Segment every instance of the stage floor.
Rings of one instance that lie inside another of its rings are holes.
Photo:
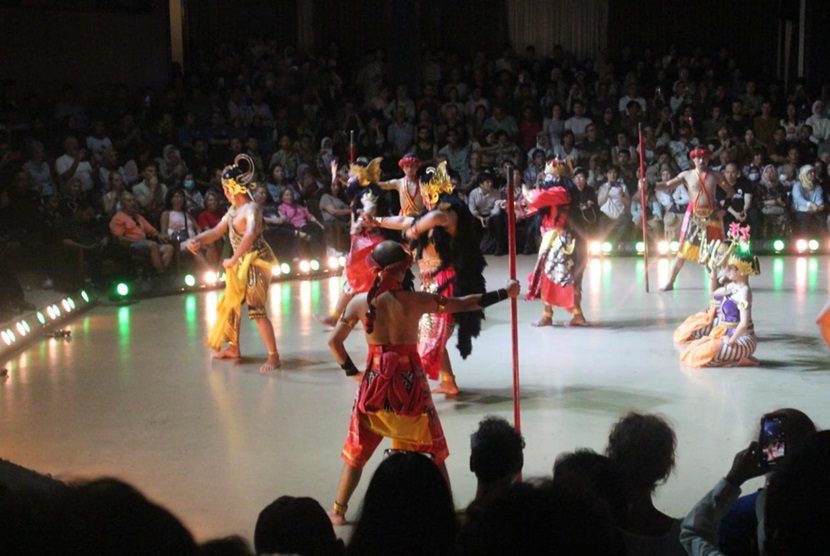
[[[252,323],[244,323],[241,344],[247,358],[239,362],[213,362],[203,343],[219,294],[213,291],[145,300],[130,306],[98,306],[71,323],[72,341],[44,339],[8,362],[9,377],[0,384],[0,457],[63,479],[108,475],[126,479],[179,516],[200,540],[235,533],[251,540],[258,511],[283,494],[312,496],[329,508],[343,463],[339,457],[357,384],[335,365],[326,346],[327,332],[312,316],[330,310],[339,291],[339,278],[320,280],[272,284],[270,308],[283,361],[282,370],[262,376],[257,369],[266,352]],[[684,268],[675,292],[657,293],[669,270],[667,259],[652,261],[650,294],[644,293],[643,262],[632,257],[591,261],[586,275],[584,308],[591,328],[530,328],[529,323],[540,315],[540,303],[519,301],[522,429],[527,442],[524,477],[549,475],[556,455],[582,446],[602,451],[610,427],[625,411],[656,412],[670,419],[678,435],[677,471],[658,491],[658,507],[672,515],[681,516],[728,470],[734,454],[754,438],[761,413],[780,407],[799,407],[821,426],[830,426],[830,353],[818,334],[814,319],[829,297],[830,263],[826,257],[769,257],[762,259],[762,275],[752,279],[760,368],[691,370],[680,365],[671,332],[682,319],[708,305],[704,274],[696,265]],[[513,420],[509,305],[503,302],[488,309],[483,331],[467,361],[451,351],[462,394],[457,400],[435,400],[452,454],[447,463],[457,507],[463,507],[473,498],[476,480],[468,469],[469,437],[482,417],[491,413]],[[502,287],[507,275],[507,258],[489,257],[488,287]],[[381,457],[379,452],[372,460],[351,504],[354,517],[371,473]],[[367,353],[359,328],[347,342],[355,362]],[[534,257],[519,257],[519,276],[526,277]],[[560,325],[568,316],[558,312],[554,318]]]

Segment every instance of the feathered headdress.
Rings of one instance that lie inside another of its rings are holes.
[[[750,252],[750,235],[749,237],[750,226],[741,227],[736,221],[730,225],[728,234],[736,248],[732,250],[728,257],[727,264],[735,267],[740,274],[744,276],[756,275],[760,274],[760,267],[758,258]]]
[[[222,185],[233,195],[248,193],[248,186],[253,180],[255,169],[255,165],[251,157],[245,154],[240,154],[235,157],[233,164],[227,166],[223,169],[222,178]]]
[[[554,176],[558,178],[564,177],[569,179],[573,174],[573,167],[571,159],[569,157],[564,161],[558,158],[551,158],[546,163],[544,173],[549,176]]]
[[[453,192],[453,185],[449,175],[446,170],[447,162],[445,161],[439,164],[437,168],[431,167],[427,169],[425,177],[429,175],[429,181],[422,181],[421,186],[421,193],[423,200],[431,206],[435,206],[438,202],[440,195]]]
[[[380,165],[382,161],[382,156],[374,159],[365,166],[358,164],[351,164],[349,171],[350,180],[355,178],[361,186],[366,186],[372,183],[377,183],[380,179]]]

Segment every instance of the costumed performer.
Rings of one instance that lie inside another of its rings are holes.
[[[724,210],[719,206],[717,198],[717,187],[721,187],[726,193],[727,203],[734,195],[734,190],[720,173],[709,170],[709,162],[713,153],[706,148],[698,147],[690,151],[689,156],[694,164],[694,169],[684,171],[668,181],[656,182],[654,192],[672,190],[681,185],[685,185],[691,200],[687,206],[680,232],[679,248],[671,270],[669,281],[660,288],[661,292],[673,290],[677,276],[687,260],[698,261],[701,242],[712,242],[717,239],[724,240],[722,217]],[[710,283],[712,291],[717,288],[717,278],[710,273]],[[641,188],[647,187],[646,179],[641,177],[639,184]]]
[[[268,372],[281,366],[272,324],[267,314],[266,308],[273,266],[277,264],[276,258],[262,236],[263,224],[261,209],[250,195],[247,186],[253,179],[255,168],[253,159],[241,153],[234,159],[234,163],[224,168],[222,175],[223,189],[231,207],[214,228],[205,231],[186,241],[186,246],[191,252],[198,253],[203,243],[213,243],[228,233],[233,254],[222,262],[226,275],[226,282],[224,294],[217,307],[217,317],[208,335],[207,345],[218,352],[213,357],[217,359],[235,359],[241,357],[239,340],[241,305],[247,302],[249,318],[255,322],[268,351],[268,358],[260,367],[260,372]]]
[[[405,216],[375,218],[372,223],[383,228],[405,230],[404,237],[415,244],[420,277],[420,290],[449,297],[483,293],[485,288],[483,272],[486,262],[481,252],[475,229],[477,224],[466,203],[454,193],[452,183],[446,169],[446,162],[442,162],[437,168],[428,168],[421,177],[421,196],[424,202],[424,212],[417,217]],[[472,352],[472,338],[479,336],[483,311],[472,311],[454,315],[444,312],[426,314],[421,318],[419,338],[419,354],[427,376],[433,380],[440,378],[441,382],[432,392],[453,396],[458,395],[458,388],[446,348],[446,344],[458,323],[457,347],[463,359]]]
[[[752,306],[752,293],[749,283],[749,276],[760,274],[758,258],[749,252],[748,244],[742,242],[726,262],[727,274],[730,283],[716,290],[713,295],[723,297],[718,310],[718,323],[708,335],[692,342],[681,354],[681,361],[692,367],[719,367],[756,366],[760,363],[753,355],[757,346],[751,312]],[[743,240],[748,236],[744,235]]]
[[[587,324],[581,309],[581,292],[575,283],[575,272],[577,265],[575,258],[576,235],[568,224],[568,216],[571,205],[571,197],[569,191],[575,187],[569,177],[571,173],[570,163],[553,158],[547,161],[544,180],[540,189],[531,190],[523,192],[530,213],[538,212],[541,217],[540,222],[541,241],[535,267],[528,277],[529,284],[526,300],[541,299],[543,306],[542,316],[530,325],[536,327],[553,326],[553,306],[565,308],[572,316],[569,326],[586,326]]]
[[[382,182],[378,182],[378,186],[382,189],[387,190],[394,190],[398,192],[400,205],[400,216],[416,216],[420,215],[423,209],[423,201],[420,189],[418,177],[418,171],[422,162],[415,153],[408,152],[399,160],[398,165],[404,172],[404,177]]]
[[[374,248],[367,263],[377,273],[370,292],[356,295],[350,302],[331,334],[328,343],[334,357],[346,374],[360,381],[342,454],[345,463],[341,475],[333,508],[329,515],[335,525],[344,525],[348,503],[361,477],[363,469],[384,436],[391,438],[393,449],[429,453],[449,483],[445,462],[449,453],[439,418],[435,409],[418,352],[419,320],[422,315],[430,313],[449,314],[462,311],[478,311],[500,301],[518,296],[521,287],[517,281],[508,281],[504,289],[461,297],[448,297],[439,293],[412,292],[412,254],[402,245],[393,241],[384,241]],[[362,320],[369,349],[364,373],[360,371],[346,351],[344,343],[358,320]]]

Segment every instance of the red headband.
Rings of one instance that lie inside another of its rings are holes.
[[[421,163],[420,159],[416,157],[407,157],[400,159],[398,164],[401,169],[411,166],[420,167]]]
[[[689,158],[702,157],[712,157],[713,153],[709,149],[702,147],[698,147],[692,150],[691,150],[689,154]]]

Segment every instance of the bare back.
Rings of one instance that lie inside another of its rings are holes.
[[[367,343],[371,345],[393,345],[416,344],[418,340],[418,327],[421,316],[425,313],[437,312],[438,306],[434,296],[428,293],[398,290],[384,292],[374,300],[376,315],[373,332],[366,335]],[[367,294],[359,294],[350,303],[347,311],[349,318],[357,317],[364,319],[369,307],[366,300]]]

